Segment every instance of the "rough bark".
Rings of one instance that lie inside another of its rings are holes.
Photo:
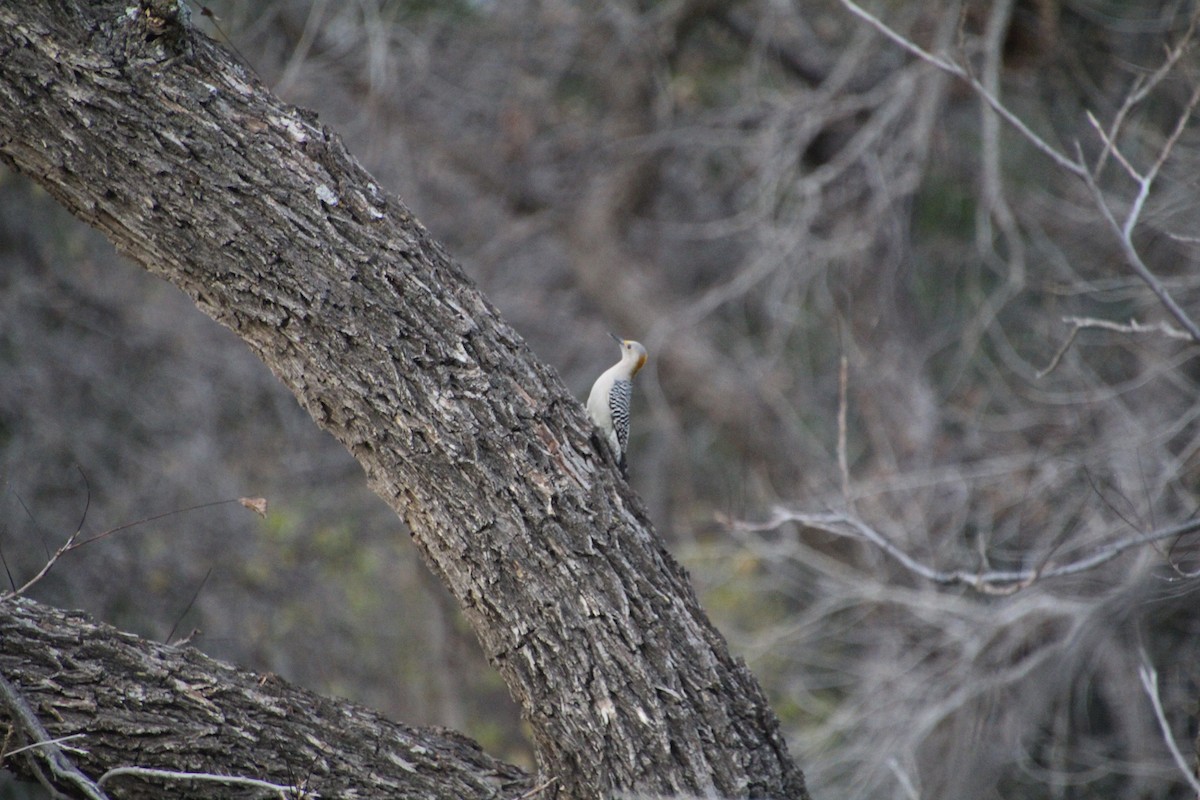
[[[383,191],[314,116],[280,102],[224,51],[186,25],[173,2],[60,2],[0,6],[0,158],[33,177],[76,215],[103,231],[124,254],[185,290],[202,310],[240,335],[305,406],[362,463],[372,487],[402,516],[425,560],[448,586],[530,722],[540,770],[561,797],[602,797],[616,791],[727,796],[806,797],[802,776],[789,757],[775,718],[758,685],[703,614],[685,573],[664,549],[635,494],[620,480],[606,451],[597,451],[581,409],[552,371],[542,365],[400,202]]]
[[[531,775],[486,756],[476,744],[449,730],[408,728],[350,702],[327,699],[271,676],[258,675],[209,658],[193,648],[160,645],[91,621],[87,617],[18,598],[0,603],[0,669],[55,737],[86,731],[88,736],[68,743],[81,751],[69,755],[84,772],[95,776],[122,765],[248,777],[332,798],[381,796],[487,800],[516,796],[533,788]],[[149,780],[116,776],[103,787],[114,797],[155,799],[173,795],[196,799],[230,797],[230,786],[207,781]],[[28,774],[28,753],[5,760]],[[8,739],[7,751],[27,743],[19,732]],[[0,708],[0,721],[14,725],[9,709]]]

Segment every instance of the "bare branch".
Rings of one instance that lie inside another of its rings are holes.
[[[1143,688],[1150,701],[1164,741],[1180,771],[1185,777],[1194,792],[1200,798],[1200,783],[1176,744],[1164,711],[1158,689],[1158,677],[1157,672],[1151,665],[1147,657],[1143,653],[1143,662],[1138,671]]]
[[[734,522],[736,529],[747,531],[773,530],[786,523],[794,523],[835,535],[859,539],[877,547],[911,572],[939,585],[965,585],[987,594],[1009,594],[1028,587],[1039,580],[1083,573],[1112,560],[1126,551],[1152,542],[1176,537],[1200,531],[1200,517],[1168,527],[1116,540],[1096,548],[1087,555],[1069,562],[1050,566],[1045,563],[1035,568],[1019,570],[940,570],[915,558],[885,535],[856,516],[843,512],[805,513],[776,507],[771,519],[763,523]]]
[[[156,778],[171,781],[199,781],[219,783],[225,785],[255,788],[275,793],[282,800],[286,800],[290,797],[305,797],[304,793],[296,787],[285,786],[253,778],[205,773],[180,772],[169,770],[130,766],[114,768],[106,772],[99,780],[98,785],[102,786],[113,778],[124,776],[131,776],[141,778]]]
[[[48,559],[39,571],[23,585],[0,595],[0,601],[23,594],[45,577],[62,556],[74,550],[124,530],[178,514],[236,502],[243,504],[243,497],[209,502],[146,517],[111,528],[82,540],[78,540],[86,517],[86,508],[77,528],[68,538]],[[90,492],[87,500],[90,505]],[[252,506],[245,506],[256,511]]]
[[[1089,111],[1087,116],[1105,143],[1105,148],[1099,156],[1091,173],[1094,179],[1098,178],[1110,154],[1118,158],[1129,172],[1134,173],[1132,167],[1115,148],[1115,143],[1124,122],[1130,111],[1139,103],[1169,74],[1192,43],[1200,15],[1199,9],[1191,17],[1188,28],[1177,45],[1169,51],[1167,57],[1157,70],[1144,80],[1140,81],[1135,89],[1128,94],[1109,127],[1105,133]]]
[[[921,59],[969,84],[992,108],[1034,146],[1066,171],[1083,178],[1088,172],[1082,161],[1072,160],[1046,141],[1027,126],[1025,122],[1009,109],[977,79],[961,66],[927,51],[888,26],[881,20],[868,12],[852,0],[839,0],[846,9],[873,27],[896,44]]]
[[[1143,178],[1136,169],[1126,158],[1116,145],[1111,131],[1106,131],[1092,112],[1088,110],[1085,115],[1093,128],[1104,143],[1105,147],[1098,159],[1092,173],[1094,179],[1098,178],[1099,173],[1108,156],[1112,155],[1135,181],[1139,181]],[[1115,121],[1113,127],[1117,125]]]
[[[74,548],[76,541],[82,530],[82,520],[79,527],[75,530],[62,545],[52,553],[40,570],[24,584],[18,588],[13,589],[0,595],[0,601],[10,597],[20,595],[27,591],[45,577],[62,556]]]
[[[1123,333],[1144,334],[1153,333],[1177,340],[1194,341],[1192,336],[1164,321],[1153,324],[1143,324],[1134,319],[1127,323],[1119,323],[1096,318],[1068,316],[1061,321],[1072,324],[1070,333],[1045,368],[1035,374],[1040,380],[1055,369],[1081,330],[1086,329],[1100,329]]]
[[[920,800],[920,796],[907,772],[902,768],[896,758],[893,757],[888,759],[887,766],[892,772],[903,789],[906,797],[910,800]]]
[[[1080,331],[1081,327],[1077,325],[1073,326],[1068,336],[1063,343],[1055,353],[1046,367],[1036,373],[1036,378],[1041,379],[1057,368],[1062,358],[1069,349]]]
[[[40,741],[11,750],[0,752],[0,762],[4,759],[23,752],[34,749],[44,747],[51,744],[55,745],[81,738],[87,737],[85,733],[77,733],[54,738],[47,741]],[[86,753],[86,750],[70,746],[62,748],[77,753]]]
[[[1159,299],[1171,314],[1183,327],[1194,341],[1200,344],[1200,328],[1177,303],[1163,284],[1144,262],[1132,241],[1132,227],[1136,220],[1131,214],[1123,225],[1116,219],[1099,186],[1088,172],[1082,176],[1105,220],[1118,239],[1125,257],[1135,272]],[[1200,98],[1200,92],[1193,95],[1193,103]],[[1140,204],[1136,209],[1140,215]]]
[[[1143,176],[1121,156],[1122,163],[1139,184],[1139,191],[1123,224],[1117,221],[1106,201],[1092,171],[1086,168],[1084,158],[1077,144],[1077,158],[1070,159],[1035,133],[1014,113],[1007,108],[991,90],[960,65],[928,52],[850,0],[839,0],[845,8],[907,51],[968,83],[981,98],[1035,147],[1068,172],[1084,180],[1107,221],[1120,240],[1123,251],[1132,268],[1194,339],[1200,344],[1200,327],[1186,314],[1144,262],[1132,242],[1132,232],[1140,218],[1145,202],[1161,167],[1168,157],[1200,99],[1200,85],[1196,89],[1154,164]],[[1167,70],[1180,58],[1176,52],[1190,41],[1193,28],[1189,28],[1183,42],[1169,54],[1164,66]],[[1115,127],[1108,134],[1100,133],[1106,147],[1102,159],[1115,150]],[[1151,79],[1155,84],[1166,74],[1161,68]],[[1134,95],[1138,100],[1147,89],[1144,84]]]
[[[1087,317],[1071,317],[1064,317],[1062,321],[1071,323],[1076,329],[1089,328],[1095,328],[1125,333],[1145,334],[1150,333],[1159,334],[1174,339],[1191,341],[1193,337],[1164,321],[1153,324],[1140,323],[1136,320],[1132,320],[1128,323],[1118,323],[1106,320]]]
[[[557,778],[552,777],[547,780],[542,782],[538,785],[520,795],[516,800],[528,800],[543,793],[557,782]]]
[[[1144,204],[1163,165],[1169,157],[1192,116],[1193,112],[1200,101],[1200,85],[1196,85],[1188,102],[1176,121],[1175,127],[1161,149],[1157,159],[1142,179],[1139,192],[1125,222],[1122,232],[1125,237],[1130,237],[1134,227],[1140,218]]]
[[[976,215],[976,246],[987,260],[996,263],[1004,271],[1004,284],[995,291],[988,293],[967,324],[962,336],[964,346],[959,349],[954,372],[960,376],[1000,312],[1024,286],[1026,270],[1025,244],[1014,212],[1005,194],[1001,171],[1001,121],[991,106],[986,100],[980,107],[981,146],[980,150],[981,200]],[[1009,0],[993,3],[986,25],[983,66],[977,82],[990,97],[999,98],[1004,38],[1013,12],[1013,3]],[[995,245],[997,235],[993,230],[993,221],[1004,246],[1003,261]]]
[[[838,435],[837,444],[837,455],[843,498],[847,508],[852,508],[847,452],[847,408],[848,360],[844,353],[840,358],[839,381],[839,400],[837,416]]]

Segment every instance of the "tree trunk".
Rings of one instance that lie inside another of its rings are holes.
[[[183,289],[203,311],[241,336],[306,407],[363,465],[371,485],[403,518],[426,562],[448,586],[530,723],[541,775],[562,798],[595,798],[618,792],[806,798],[802,775],[791,760],[763,692],[702,612],[685,573],[666,551],[634,493],[620,479],[606,450],[597,450],[581,407],[396,198],[383,191],[314,115],[282,103],[224,51],[186,25],[175,2],[58,2],[0,6],[0,158],[39,182],[77,216],[103,231],[124,254]]]

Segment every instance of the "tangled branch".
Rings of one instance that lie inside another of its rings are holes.
[[[1140,171],[1119,148],[1116,137],[1129,111],[1169,74],[1193,40],[1198,16],[1194,15],[1184,36],[1168,53],[1164,63],[1148,78],[1130,91],[1107,132],[1089,112],[1089,119],[1102,141],[1105,148],[1090,169],[1077,142],[1075,158],[1069,157],[1037,134],[992,91],[964,67],[926,50],[895,30],[851,0],[839,0],[846,9],[902,48],[935,67],[967,83],[978,96],[1031,144],[1061,168],[1084,182],[1103,218],[1118,240],[1125,258],[1135,273],[1151,290],[1167,310],[1187,332],[1192,341],[1200,344],[1200,327],[1181,307],[1158,277],[1149,269],[1133,241],[1133,232],[1140,220],[1147,200],[1157,178],[1200,102],[1200,86],[1196,87],[1151,166]],[[1111,155],[1121,165],[1137,185],[1137,190],[1123,221],[1118,220],[1096,179]]]
[[[943,586],[964,585],[986,594],[1006,595],[1027,588],[1039,580],[1066,576],[1086,572],[1112,560],[1129,550],[1157,541],[1179,537],[1200,531],[1200,518],[1109,542],[1078,558],[1062,563],[1051,563],[1049,554],[1035,567],[1016,570],[947,570],[939,569],[913,556],[884,534],[855,515],[841,512],[807,513],[776,507],[770,520],[760,523],[736,522],[735,529],[743,531],[770,531],[791,523],[837,536],[857,539],[875,546],[909,571],[929,581]]]

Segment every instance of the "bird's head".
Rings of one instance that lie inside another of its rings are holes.
[[[633,340],[625,340],[618,337],[610,332],[609,335],[619,344],[622,349],[622,358],[632,362],[631,377],[637,373],[643,367],[646,362],[648,357],[646,349],[641,343]]]

